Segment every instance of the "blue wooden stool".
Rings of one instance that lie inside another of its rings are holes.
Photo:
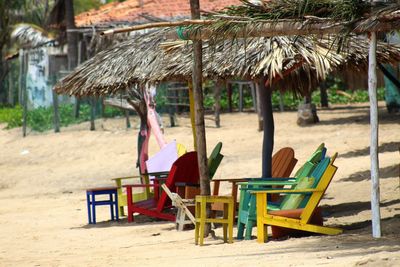
[[[106,188],[97,188],[87,189],[86,192],[87,200],[88,218],[89,224],[96,224],[96,206],[105,205],[109,205],[110,207],[111,216],[111,220],[117,220],[119,219],[118,210],[118,200],[117,187],[108,187]],[[109,199],[107,200],[100,200],[96,201],[96,196],[99,195],[109,195]],[[114,211],[115,208],[115,212]],[[114,216],[115,213],[115,217]]]

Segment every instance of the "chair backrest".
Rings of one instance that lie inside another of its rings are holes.
[[[325,144],[323,143],[318,146],[318,147],[311,156],[301,168],[296,172],[295,177],[299,179],[299,178],[309,176],[320,161],[325,158],[326,152]]]
[[[297,160],[295,157],[295,153],[293,149],[289,147],[286,147],[281,149],[273,155],[272,160],[272,177],[276,178],[283,177],[289,177],[293,169],[297,162]]]
[[[209,176],[210,180],[212,179],[220,164],[224,156],[220,152],[222,148],[222,142],[218,142],[216,146],[214,148],[208,159],[208,164]]]
[[[335,174],[337,170],[337,167],[333,164],[337,156],[337,153],[335,153],[330,160],[330,161],[327,167],[316,188],[319,190],[313,193],[312,193],[309,199],[300,216],[301,221],[304,223],[308,223],[312,216],[315,210],[326,191]]]
[[[165,184],[171,192],[175,192],[175,183],[184,183],[199,184],[199,173],[197,157],[197,152],[188,152],[182,156],[177,159],[172,165],[171,169],[167,178]],[[158,211],[162,211],[166,204],[168,199],[167,194],[163,191],[158,201],[157,208]]]
[[[330,162],[330,158],[325,158],[316,166],[314,170],[309,177],[302,177],[298,179],[298,184],[293,188],[295,189],[315,188],[318,184],[326,169]],[[303,199],[304,201],[307,195],[301,194],[287,194],[281,203],[280,209],[295,209],[300,208],[303,203]],[[307,179],[311,177],[313,179]]]

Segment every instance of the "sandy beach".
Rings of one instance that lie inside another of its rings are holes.
[[[0,126],[0,266],[115,266],[119,265],[162,266],[378,266],[400,266],[400,114],[389,116],[383,102],[379,102],[380,117],[379,140],[382,239],[373,239],[371,233],[369,154],[369,104],[336,105],[329,109],[317,111],[321,122],[309,127],[296,126],[297,112],[275,112],[275,151],[286,146],[292,147],[298,160],[295,170],[300,167],[320,143],[325,142],[329,154],[340,153],[335,165],[339,168],[321,204],[324,209],[324,224],[344,228],[344,233],[337,236],[315,236],[274,241],[259,245],[256,240],[242,241],[234,240],[234,244],[225,244],[219,239],[206,238],[204,247],[194,246],[194,230],[177,232],[173,223],[138,218],[137,222],[128,223],[125,216],[118,222],[110,222],[109,209],[101,207],[97,209],[98,225],[88,225],[85,188],[113,185],[111,178],[139,174],[136,168],[137,128],[125,129],[125,118],[96,119],[96,131],[89,131],[89,122],[64,128],[57,135],[51,131],[43,133],[30,132],[26,138],[22,138],[20,129],[4,130],[5,124]],[[261,172],[262,133],[257,131],[257,118],[255,113],[228,113],[221,116],[221,128],[217,129],[210,120],[206,121],[208,153],[219,140],[223,142],[222,152],[225,156],[216,174],[215,178],[242,177],[258,177]],[[165,136],[168,141],[176,140],[192,150],[193,144],[189,119],[183,116],[178,118],[178,127],[165,127]],[[151,156],[159,149],[153,137],[150,147]],[[229,184],[222,184],[222,193],[230,191]],[[138,125],[138,117],[132,117],[132,125]],[[220,238],[223,231],[219,228],[215,232]],[[163,117],[164,123],[168,126],[168,117]]]

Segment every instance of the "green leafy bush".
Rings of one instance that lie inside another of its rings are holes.
[[[22,126],[22,108],[19,106],[17,106],[13,108],[0,108],[0,123],[5,123],[7,124],[6,128],[8,129]]]

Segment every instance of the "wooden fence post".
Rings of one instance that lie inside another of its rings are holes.
[[[373,237],[377,238],[381,237],[380,212],[380,198],[379,175],[378,141],[378,111],[377,92],[376,57],[376,50],[377,42],[376,33],[372,32],[370,35],[369,60],[368,83],[368,87],[370,102],[370,125],[371,129],[370,138],[370,150],[371,172],[371,200],[372,222],[372,233]]]

